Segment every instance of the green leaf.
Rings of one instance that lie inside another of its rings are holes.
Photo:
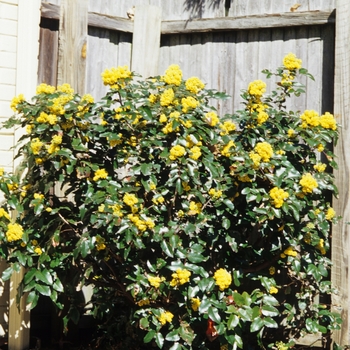
[[[37,291],[41,294],[45,296],[50,296],[51,292],[51,290],[49,286],[45,286],[38,284],[37,283],[35,287]]]
[[[145,336],[143,340],[145,344],[146,343],[149,343],[154,337],[156,333],[156,331],[154,330],[150,330]]]
[[[41,281],[49,285],[52,285],[53,281],[52,277],[48,270],[44,269],[43,271],[38,270],[35,275],[36,278]]]
[[[265,317],[263,320],[264,325],[269,328],[278,328],[278,325],[276,321],[269,317]]]
[[[165,338],[167,341],[171,341],[172,342],[180,340],[179,331],[178,329],[175,329],[173,330],[167,334]]]
[[[228,330],[232,330],[238,325],[239,321],[239,317],[237,315],[233,314],[231,314],[228,320],[227,325]]]
[[[160,244],[162,249],[164,253],[170,257],[174,257],[174,249],[171,244],[169,244],[166,240],[162,240]]]
[[[26,302],[29,307],[30,310],[34,308],[37,304],[39,297],[39,295],[35,292],[37,291],[32,291],[28,294]]]
[[[220,316],[217,308],[210,306],[208,309],[208,315],[214,322],[218,324],[221,323],[221,318]]]
[[[263,305],[265,306],[262,306],[261,311],[264,316],[278,316],[279,314],[279,310],[272,306],[267,305]]]
[[[13,266],[11,266],[9,267],[2,272],[2,280],[5,281],[9,280],[12,275],[13,271]]]
[[[159,332],[158,331],[155,335],[155,341],[159,348],[161,349],[163,347],[164,343],[164,339],[163,335]]]
[[[264,321],[263,319],[259,317],[259,318],[254,319],[250,327],[250,332],[256,332],[263,328],[264,326]]]
[[[56,278],[53,284],[53,289],[57,291],[58,292],[63,292],[64,290],[64,288],[61,282],[58,278]]]

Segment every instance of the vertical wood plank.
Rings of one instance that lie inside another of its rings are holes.
[[[135,8],[134,25],[134,29],[132,45],[132,54],[131,69],[145,77],[153,76],[157,74],[159,58],[160,44],[161,18],[161,11],[159,7],[148,5],[140,5]]]
[[[59,85],[65,83],[69,83],[75,91],[81,94],[85,93],[86,59],[86,55],[88,54],[87,41],[88,0],[62,0],[60,10],[59,46],[58,73],[57,81]]]
[[[347,0],[337,0],[336,6],[337,10],[336,22],[335,49],[335,70],[334,93],[334,114],[337,121],[341,124],[339,141],[335,149],[339,170],[335,171],[335,182],[339,190],[339,198],[335,200],[333,206],[337,213],[342,216],[342,220],[338,224],[333,227],[332,236],[332,257],[333,261],[332,272],[332,277],[333,285],[337,288],[338,292],[333,298],[333,303],[335,310],[341,312],[343,322],[342,329],[334,334],[333,340],[340,345],[346,345],[350,343],[349,340],[349,278],[348,274],[349,266],[349,256],[350,248],[348,239],[350,232],[349,225],[346,223],[350,221],[350,203],[349,199],[350,177],[350,141],[349,137],[350,127],[350,102],[349,98],[350,94],[350,24],[349,20],[350,14],[350,2]]]

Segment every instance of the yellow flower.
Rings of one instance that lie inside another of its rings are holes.
[[[18,96],[13,98],[10,105],[11,109],[15,111],[17,110],[17,105],[25,101],[25,98],[23,94],[19,94]]]
[[[125,79],[131,78],[132,77],[132,73],[130,71],[127,66],[119,66],[116,68],[114,67],[110,69],[107,69],[101,74],[104,85],[108,85],[112,88],[116,89],[123,88],[125,85]]]
[[[326,215],[326,219],[330,221],[331,220],[335,217],[336,213],[334,209],[331,207],[327,209]]]
[[[45,196],[43,194],[35,193],[34,194],[34,199],[43,200]]]
[[[174,64],[172,65],[170,65],[165,72],[165,74],[162,78],[162,80],[166,82],[168,84],[172,84],[178,86],[181,84],[182,78],[182,72],[179,66]]]
[[[160,102],[161,106],[167,106],[171,105],[174,99],[174,92],[172,88],[169,88],[162,93],[160,97]]]
[[[169,159],[174,160],[183,156],[186,152],[185,148],[183,146],[179,145],[174,145],[170,150],[170,154]]]
[[[40,247],[36,247],[34,250],[35,253],[39,255],[43,254],[42,253],[42,249]]]
[[[23,227],[19,224],[15,223],[13,224],[9,223],[11,224],[8,224],[8,229],[6,233],[6,237],[8,242],[16,241],[21,239],[23,235]]]
[[[322,239],[320,239],[318,244],[316,245],[316,249],[319,250],[322,255],[325,255],[326,253],[326,251],[324,247],[324,240]]]
[[[62,92],[66,94],[70,94],[70,95],[74,93],[74,89],[72,88],[71,88],[70,84],[66,83],[63,84],[57,87],[57,91],[58,91]]]
[[[288,129],[287,134],[289,138],[291,138],[295,137],[295,130],[291,129]]]
[[[171,312],[166,311],[162,313],[161,314],[158,318],[159,322],[163,325],[164,325],[168,322],[169,323],[171,323],[174,316]]]
[[[139,301],[138,300],[137,305],[141,307],[144,306],[150,305],[150,303],[149,299],[144,299]]]
[[[254,148],[254,151],[260,156],[262,161],[265,162],[269,162],[270,159],[273,155],[273,151],[272,147],[269,143],[265,142],[258,142]]]
[[[189,209],[188,215],[196,215],[201,213],[202,205],[201,203],[197,203],[193,201],[191,201],[189,207],[190,211]]]
[[[227,135],[232,132],[236,130],[236,125],[231,121],[228,120],[221,124],[220,123],[220,127],[222,131],[221,130],[220,135]]]
[[[281,341],[276,343],[277,349],[278,350],[287,350],[290,348],[282,342]]]
[[[317,149],[319,152],[323,152],[324,150],[324,146],[321,144],[320,143],[317,147]]]
[[[323,163],[317,163],[319,164],[315,164],[313,167],[315,170],[321,173],[325,171],[327,165]]]
[[[277,187],[275,187],[271,189],[269,193],[271,198],[273,201],[273,205],[277,208],[281,208],[284,202],[284,200],[288,198],[289,196],[288,192],[284,191],[284,190]]]
[[[272,294],[277,294],[278,293],[278,289],[276,287],[272,286],[271,286],[269,290],[269,293]]]
[[[269,269],[269,273],[270,275],[274,275],[276,271],[275,268],[276,267],[271,266]]]
[[[167,122],[167,118],[165,114],[161,114],[160,119],[159,117],[159,122],[162,123],[166,123]]]
[[[148,99],[151,104],[155,103],[157,100],[157,95],[153,94],[150,94],[149,98]]]
[[[201,302],[199,298],[191,298],[191,306],[193,310],[194,311],[198,311],[199,307],[201,303]]]
[[[48,85],[44,83],[43,83],[39,85],[38,85],[36,89],[36,94],[42,94],[40,93],[47,94],[53,94],[55,91],[55,87],[53,86]]]
[[[295,54],[291,53],[288,53],[283,59],[283,64],[285,67],[287,69],[291,71],[298,69],[300,69],[302,64],[302,60],[297,58]]]
[[[60,145],[62,142],[62,135],[54,135],[52,138],[52,143],[56,145]]]
[[[249,158],[253,161],[254,167],[254,168],[258,168],[260,166],[261,156],[258,154],[252,151],[249,154]]]
[[[191,272],[185,269],[179,269],[174,273],[172,275],[172,280],[170,283],[171,286],[174,287],[185,284],[185,283],[189,282],[189,279],[191,275]]]
[[[192,78],[187,79],[185,83],[185,86],[187,90],[193,93],[197,94],[199,91],[203,89],[205,85],[204,84],[199,78],[195,77],[190,77]]]
[[[95,173],[94,178],[93,176],[93,181],[95,181],[95,182],[99,180],[100,179],[106,179],[108,175],[108,172],[104,169],[98,169]]]
[[[84,94],[81,99],[82,102],[92,103],[90,104],[94,103],[94,99],[92,95],[88,94]]]
[[[156,186],[152,181],[149,185],[150,190],[155,190],[156,188]]]
[[[196,146],[195,146],[190,149],[190,155],[189,157],[194,160],[197,160],[201,155],[201,151],[200,147]]]
[[[132,207],[136,204],[137,204],[139,200],[138,199],[135,195],[136,194],[130,193],[125,193],[123,198],[123,202],[127,205],[131,207]]]
[[[219,119],[216,113],[212,111],[207,113],[206,112],[205,118],[209,125],[212,126],[216,126],[216,125],[219,121]]]
[[[302,121],[302,125],[300,125],[304,128],[307,128],[308,126],[315,127],[320,125],[320,119],[319,115],[316,111],[312,110],[305,110],[303,114],[299,117]]]
[[[148,278],[148,283],[149,281],[150,285],[156,288],[159,288],[161,283],[165,281],[165,278],[163,277],[159,277],[150,276],[146,277]]]
[[[212,187],[209,191],[209,194],[212,198],[217,199],[221,197],[222,195],[222,191],[220,190],[216,190],[213,188]]]
[[[299,183],[302,187],[302,192],[306,194],[311,193],[312,193],[314,189],[318,187],[318,183],[317,182],[310,173],[305,173],[307,174],[304,174],[299,182]]]
[[[2,177],[4,173],[4,168],[1,167],[0,170],[0,177]]]
[[[3,208],[0,208],[0,218],[4,217],[5,218],[8,220],[10,220],[10,216],[8,212]]]
[[[43,145],[43,143],[38,139],[40,138],[35,138],[33,139],[32,140],[30,146],[33,153],[35,155],[39,154],[40,151]]]
[[[323,115],[321,115],[320,120],[320,124],[323,128],[335,130],[337,129],[337,125],[333,115],[328,112],[327,112]]]
[[[257,124],[260,125],[261,125],[268,120],[269,116],[266,112],[262,111],[261,110],[258,114],[257,119]]]
[[[256,97],[262,97],[266,90],[266,83],[261,80],[256,80],[248,84],[248,93]]]
[[[230,157],[231,153],[230,152],[231,147],[235,147],[235,145],[233,141],[231,139],[223,148],[221,151],[221,154],[226,157]]]
[[[295,256],[297,256],[297,252],[293,249],[294,248],[290,246],[291,247],[287,247],[289,248],[285,249],[281,255],[282,259],[283,258],[287,256],[297,257]]]
[[[182,110],[184,113],[187,113],[189,109],[193,109],[197,107],[199,105],[199,101],[194,98],[195,97],[189,96],[185,98],[181,98]]]
[[[218,284],[220,291],[222,291],[230,286],[232,282],[232,277],[230,273],[226,270],[222,268],[219,268],[214,274],[214,279],[217,286]]]

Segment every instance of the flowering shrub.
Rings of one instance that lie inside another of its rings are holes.
[[[140,80],[125,67],[113,68],[102,73],[103,81],[112,88],[97,104],[90,95],[78,96],[67,84],[56,88],[42,84],[31,102],[20,96],[11,102],[16,115],[4,124],[8,128],[19,125],[27,129],[27,134],[22,137],[18,155],[24,158],[17,174],[1,173],[0,187],[6,199],[0,211],[0,252],[10,265],[3,275],[6,280],[23,266],[26,271],[18,292],[33,309],[40,295],[49,296],[63,314],[66,328],[69,320],[78,321],[83,305],[79,293],[83,286],[94,286],[90,312],[100,321],[99,347],[136,348],[140,344],[167,349],[254,349],[259,348],[288,349],[305,334],[320,333],[326,336],[339,327],[341,317],[330,310],[329,295],[332,291],[328,276],[331,263],[328,257],[330,224],[338,219],[329,201],[336,192],[331,171],[336,165],[333,154],[325,145],[337,139],[337,125],[331,113],[320,115],[315,111],[294,112],[286,110],[285,99],[304,92],[297,75],[312,77],[293,54],[288,54],[276,72],[264,71],[268,78],[273,75],[278,81],[276,89],[266,95],[266,83],[260,80],[253,81],[242,94],[244,109],[220,118],[208,100],[227,96],[205,88],[203,82],[195,77],[184,80],[179,66],[171,65],[163,76]]]

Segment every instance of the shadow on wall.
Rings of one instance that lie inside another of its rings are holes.
[[[185,11],[190,13],[192,19],[193,18],[201,18],[206,4],[209,4],[209,8],[216,9],[218,9],[223,2],[225,2],[225,8],[230,6],[230,4],[231,0],[185,0],[184,3],[184,9]]]

